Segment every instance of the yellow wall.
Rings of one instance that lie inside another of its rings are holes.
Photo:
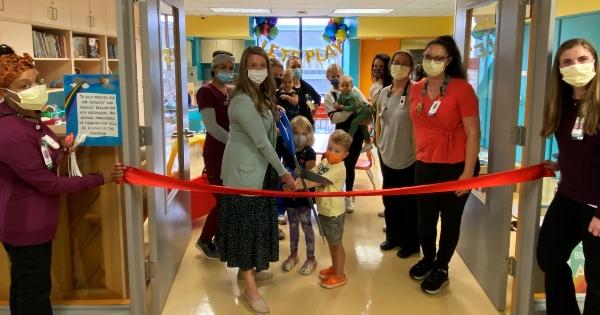
[[[452,34],[454,20],[452,16],[444,16],[440,17],[358,17],[357,38],[412,38],[435,37],[446,34]]]
[[[600,11],[600,0],[558,0],[556,7],[556,16],[558,17],[578,14],[596,11]]]
[[[188,36],[208,38],[233,39],[247,39],[250,37],[249,22],[249,18],[242,16],[208,16],[204,17],[187,15],[186,18],[186,35]]]

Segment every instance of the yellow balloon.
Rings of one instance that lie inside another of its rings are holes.
[[[313,50],[307,50],[305,53],[306,60],[309,64],[310,63],[312,59],[315,55],[315,51]]]
[[[336,40],[339,42],[341,42],[345,41],[347,37],[347,33],[346,31],[342,29],[338,29],[335,36],[336,36]]]

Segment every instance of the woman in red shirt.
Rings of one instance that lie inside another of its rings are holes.
[[[424,52],[423,67],[428,77],[412,86],[411,91],[411,115],[416,144],[416,153],[415,184],[419,185],[471,178],[478,173],[478,158],[480,135],[478,100],[474,90],[467,81],[459,50],[453,38],[449,36],[442,36],[428,43]],[[417,196],[419,216],[419,232],[423,258],[411,268],[409,274],[413,279],[422,280],[421,289],[428,294],[437,294],[448,282],[448,265],[458,243],[462,213],[470,192],[462,191],[430,194]],[[441,215],[441,229],[439,247],[436,253],[437,223]]]

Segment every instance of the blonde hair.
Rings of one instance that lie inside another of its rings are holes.
[[[339,145],[347,151],[348,151],[352,143],[353,139],[348,133],[340,129],[336,129],[330,136],[329,138],[334,144]]]
[[[291,125],[293,129],[299,129],[307,133],[307,143],[310,147],[311,146],[313,145],[315,141],[313,127],[309,120],[306,117],[302,116],[297,116],[291,120]]]
[[[286,61],[286,69],[288,69],[289,68],[292,61],[294,60],[298,60],[300,63],[300,67],[302,67],[302,60],[299,56],[295,55],[289,55]]]
[[[276,89],[276,85],[273,77],[271,68],[269,63],[269,59],[265,51],[260,47],[256,46],[252,46],[245,49],[241,58],[239,76],[237,84],[233,93],[234,96],[243,93],[248,95],[253,101],[258,112],[263,113],[266,111],[271,111],[275,118],[278,119],[279,115],[276,109],[276,103],[274,93]],[[251,55],[257,55],[262,57],[266,60],[268,74],[267,78],[263,81],[261,85],[257,87],[248,77],[248,60]]]
[[[588,50],[593,56],[596,75],[588,84],[586,91],[579,110],[579,115],[585,117],[583,129],[587,135],[596,135],[600,128],[600,64],[598,60],[598,54],[590,42],[582,38],[575,38],[564,42],[559,48],[554,59],[550,81],[550,95],[545,107],[544,114],[544,124],[541,135],[547,137],[556,132],[561,121],[562,109],[563,104],[570,102],[574,92],[573,87],[563,81],[560,72],[560,56],[567,50],[577,46],[581,46]]]
[[[326,76],[328,77],[332,72],[336,71],[340,73],[341,74],[343,74],[343,70],[338,64],[334,63],[332,64],[330,64],[326,70]]]
[[[345,76],[340,77],[339,81],[341,86],[342,83],[346,83],[350,84],[351,87],[353,87],[353,81],[352,77],[348,76],[347,76],[343,75]]]

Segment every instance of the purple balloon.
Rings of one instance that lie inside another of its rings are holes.
[[[271,26],[275,26],[277,24],[278,18],[276,17],[269,17],[268,19],[267,17],[267,21]]]
[[[331,42],[335,42],[336,40],[336,36],[334,35],[332,36],[330,36],[330,38]]]

